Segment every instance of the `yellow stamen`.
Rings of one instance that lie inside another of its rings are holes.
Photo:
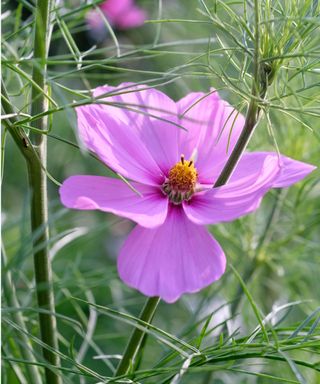
[[[171,188],[176,191],[185,192],[193,192],[197,179],[197,171],[194,166],[192,161],[185,161],[184,158],[181,158],[181,162],[179,162],[174,166],[173,166],[169,172],[168,182]]]
[[[189,200],[194,192],[197,180],[198,175],[193,160],[185,160],[184,155],[181,155],[180,162],[176,163],[169,171],[168,177],[162,187],[163,192],[168,196],[171,202],[175,204],[179,204],[185,200]]]

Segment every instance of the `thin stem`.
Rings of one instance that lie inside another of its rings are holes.
[[[259,1],[255,0],[254,3],[255,23],[254,46],[253,79],[251,93],[252,95],[246,116],[244,127],[236,144],[228,160],[214,185],[214,188],[219,187],[226,184],[230,178],[248,144],[257,125],[260,113],[259,98],[263,99],[265,96],[267,91],[268,83],[265,79],[260,63],[260,38],[259,25],[260,21],[259,10]],[[246,281],[252,274],[255,269],[255,263],[251,263],[249,267],[244,281]],[[237,307],[238,303],[237,302],[231,310],[233,314]],[[225,323],[222,333],[226,331],[227,326]],[[211,373],[206,376],[206,380],[211,377]]]
[[[244,127],[236,144],[230,156],[221,173],[215,183],[213,188],[219,187],[227,183],[238,163],[257,125],[259,119],[260,109],[258,102],[258,95],[262,100],[267,92],[268,82],[261,78],[262,73],[262,69],[260,66],[260,41],[259,22],[260,24],[259,15],[259,4],[258,0],[254,1],[255,22],[254,61],[252,91],[251,90],[252,96],[246,116]],[[256,267],[257,258],[255,261],[251,263],[245,274],[244,279],[245,283],[251,277]],[[239,304],[239,299],[231,306],[231,313],[234,314]],[[242,287],[239,287],[237,294],[242,293]]]
[[[49,15],[51,7],[51,0],[38,0],[35,13],[35,24],[34,47],[32,81],[36,86],[32,86],[31,100],[32,98],[31,111],[31,116],[34,116],[46,111],[47,103],[46,97],[43,96],[46,91],[46,74],[47,68],[46,64],[49,44],[47,37],[49,36]],[[45,135],[40,134],[36,134],[31,131],[30,136],[32,142],[36,145],[40,145],[45,138]],[[39,130],[45,131],[46,121],[44,118],[36,119],[31,125]]]
[[[37,362],[32,352],[33,350],[32,345],[27,335],[27,328],[20,310],[20,305],[17,298],[16,291],[14,284],[13,285],[11,274],[8,269],[3,275],[2,282],[3,289],[6,301],[9,306],[15,310],[12,314],[13,319],[16,323],[21,329],[25,330],[26,333],[22,332],[18,335],[22,342],[20,352],[24,360],[28,361],[28,364],[25,364],[25,367],[28,377],[30,383],[38,384],[42,384],[42,379],[37,366],[36,365]],[[2,268],[5,269],[6,268],[7,260],[5,252],[2,246]]]
[[[247,113],[243,130],[227,162],[213,187],[219,187],[227,183],[238,163],[258,123],[260,111],[260,107],[257,100],[264,98],[267,90],[268,84],[264,77],[262,69],[260,65],[260,47],[259,18],[259,4],[258,0],[255,0],[254,4],[255,18],[255,40],[253,80],[252,88],[251,92],[252,96]]]
[[[119,376],[124,375],[128,372],[129,368],[133,363],[138,353],[143,339],[145,334],[143,330],[135,328],[130,338],[121,361],[120,362],[115,373],[115,376]],[[153,317],[157,307],[160,301],[160,297],[152,297],[148,298],[145,304],[139,317],[139,319],[147,323],[151,323]]]
[[[26,160],[28,168],[29,185],[32,192],[31,203],[31,225],[33,233],[37,232],[41,232],[41,236],[34,238],[33,247],[39,250],[34,255],[35,278],[38,304],[40,308],[47,309],[49,313],[39,313],[39,317],[41,338],[43,342],[54,349],[58,349],[56,322],[54,314],[55,310],[54,303],[54,297],[52,285],[51,268],[47,246],[49,238],[47,223],[47,212],[46,179],[45,169],[46,161],[46,140],[42,140],[42,143],[38,146],[33,145],[23,129],[15,127],[13,124],[17,119],[14,117],[5,120],[9,132]],[[2,107],[7,114],[15,114],[11,104],[4,84],[2,82]],[[52,366],[60,367],[60,360],[58,355],[44,348],[43,355]],[[52,384],[60,384],[61,382],[58,376],[49,368],[45,368],[46,372],[46,382]]]
[[[214,187],[218,187],[227,183],[238,163],[250,140],[259,120],[260,112],[261,108],[259,103],[259,99],[263,100],[266,94],[268,86],[271,82],[271,79],[264,64],[260,59],[260,36],[259,25],[260,23],[259,0],[254,0],[255,26],[255,41],[253,79],[252,90],[251,92],[252,96],[247,113],[243,130],[226,164],[214,185]],[[243,280],[245,283],[250,280],[257,267],[259,264],[258,256],[263,245],[266,234],[273,220],[276,210],[278,198],[270,214],[264,233],[258,245],[255,258],[250,264],[244,274]],[[237,299],[231,306],[231,315],[233,316],[239,307],[241,300]],[[237,291],[236,298],[241,295],[242,288],[240,285]],[[223,332],[224,332],[226,327],[225,325]]]
[[[52,284],[52,274],[48,246],[49,239],[48,224],[47,185],[47,180],[45,171],[47,159],[47,140],[46,135],[31,132],[31,139],[35,153],[28,161],[28,171],[30,188],[32,192],[31,197],[31,225],[33,233],[40,233],[40,235],[33,238],[34,256],[34,261],[35,277],[38,305],[40,309],[45,309],[47,312],[39,312],[39,318],[41,338],[43,342],[54,350],[58,350],[58,344],[55,313],[54,296]],[[52,5],[50,0],[38,0],[36,10],[35,18],[34,57],[35,61],[33,69],[32,80],[37,86],[32,88],[32,93],[31,116],[44,112],[47,108],[47,98],[45,97],[46,87],[46,63],[48,52],[50,36],[49,17]],[[51,350],[43,348],[43,357],[54,367],[60,367],[60,360],[58,354]],[[60,384],[61,380],[56,371],[46,367],[45,369],[46,381],[49,384]],[[32,127],[45,132],[47,128],[47,119],[43,117],[32,123]]]
[[[32,191],[31,202],[31,225],[33,233],[39,232],[41,234],[33,238],[33,248],[37,249],[34,253],[34,264],[36,288],[38,305],[40,309],[45,309],[49,312],[39,312],[39,317],[41,340],[47,345],[56,350],[58,350],[57,332],[56,325],[54,298],[52,283],[52,274],[48,248],[49,235],[48,228],[46,184],[46,175],[41,166],[45,160],[46,152],[45,142],[42,142],[41,146],[36,150],[41,162],[37,159],[28,162],[28,166],[29,186]],[[43,356],[53,366],[59,367],[60,363],[59,356],[53,351],[43,348]],[[58,384],[60,380],[56,373],[46,367],[46,372],[47,383]]]
[[[44,309],[48,312],[39,312],[39,317],[41,340],[52,349],[43,348],[43,356],[52,367],[59,368],[60,364],[59,356],[51,350],[57,350],[58,346],[53,289],[52,284],[52,275],[48,249],[49,236],[48,229],[47,208],[46,159],[47,155],[46,146],[46,135],[30,132],[31,141],[23,130],[13,126],[18,118],[14,117],[6,120],[9,131],[26,160],[28,168],[29,183],[31,191],[31,223],[32,233],[40,233],[40,236],[33,237],[35,279],[38,305],[40,309]],[[32,89],[31,115],[36,115],[45,112],[47,108],[45,95],[46,89],[46,63],[50,37],[49,16],[52,5],[50,0],[38,0],[36,8],[35,20],[34,51],[34,64],[32,78],[33,84],[37,84]],[[54,369],[45,366],[46,384],[60,384],[61,380]],[[13,115],[14,111],[3,83],[2,85],[2,106],[6,113]],[[42,131],[46,131],[47,117],[42,117],[31,123],[32,127]]]

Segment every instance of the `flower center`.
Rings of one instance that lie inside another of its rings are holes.
[[[194,166],[193,160],[185,160],[183,155],[181,155],[181,160],[177,163],[170,169],[168,177],[164,183],[162,187],[163,192],[168,195],[170,201],[176,204],[180,204],[184,200],[189,200],[194,192],[198,176],[196,168]]]

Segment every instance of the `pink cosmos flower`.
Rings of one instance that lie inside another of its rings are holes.
[[[244,118],[213,91],[207,96],[201,92],[191,93],[176,103],[160,91],[143,86],[126,83],[118,87],[102,86],[94,90],[94,96],[114,105],[102,104],[93,104],[77,108],[79,134],[85,146],[97,155],[110,168],[130,180],[132,188],[119,179],[100,176],[72,176],[65,181],[60,190],[62,203],[67,207],[82,210],[101,210],[133,220],[138,224],[132,231],[122,247],[118,260],[119,275],[126,284],[137,289],[147,296],[159,296],[167,302],[174,302],[184,293],[196,292],[220,278],[225,271],[226,261],[223,250],[204,225],[234,220],[257,209],[263,196],[269,189],[286,187],[300,180],[316,167],[270,152],[244,153],[227,185],[216,188],[212,188],[239,136],[244,124]],[[186,129],[178,128],[177,124],[181,125]]]
[[[100,4],[100,8],[110,24],[114,27],[124,30],[141,26],[144,22],[146,18],[146,12],[142,9],[135,5],[134,0],[107,0]],[[94,10],[87,13],[86,18],[90,28],[96,31],[99,31],[103,29],[105,24],[103,19],[100,13]]]

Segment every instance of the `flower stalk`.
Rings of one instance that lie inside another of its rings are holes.
[[[32,192],[31,199],[31,224],[33,233],[39,233],[39,236],[33,238],[34,254],[34,265],[36,286],[38,305],[40,309],[45,309],[45,312],[39,312],[39,318],[41,338],[43,342],[54,350],[58,350],[58,344],[56,324],[54,298],[52,283],[52,274],[48,246],[49,234],[48,230],[47,181],[45,170],[47,159],[47,137],[43,134],[35,133],[31,133],[31,141],[35,153],[28,162],[28,172],[30,188]],[[32,93],[31,116],[43,113],[47,108],[47,103],[45,95],[46,89],[46,61],[48,54],[50,35],[49,21],[52,4],[50,0],[38,0],[36,9],[35,20],[34,53],[34,64],[32,77],[33,81],[38,87],[32,87]],[[60,367],[60,360],[58,354],[49,349],[43,348],[43,355],[47,362],[54,367]],[[46,367],[45,369],[46,381],[51,384],[60,384],[61,381],[56,371]],[[47,121],[46,117],[42,117],[32,123],[33,127],[39,130],[45,131],[47,127]]]
[[[252,95],[246,116],[244,127],[238,140],[230,156],[221,173],[215,183],[213,188],[219,187],[227,183],[247,146],[259,120],[260,110],[260,100],[262,101],[266,95],[268,84],[268,75],[267,66],[260,62],[260,35],[259,26],[260,22],[259,11],[259,4],[258,0],[254,0],[255,24],[255,42],[254,49],[253,72],[253,80],[251,94]]]
[[[5,121],[8,129],[23,155],[27,163],[29,184],[31,192],[31,225],[33,237],[35,279],[38,307],[42,310],[39,314],[40,333],[42,342],[51,349],[43,348],[43,356],[48,364],[45,368],[46,384],[62,384],[57,372],[60,365],[60,357],[53,351],[58,349],[58,342],[56,324],[54,298],[51,267],[48,246],[49,238],[48,225],[47,180],[45,171],[47,159],[47,142],[45,134],[35,133],[31,130],[30,137],[20,128],[15,126],[17,120],[4,85],[2,83],[2,95],[3,109],[12,117]],[[37,85],[32,87],[31,116],[45,112],[47,108],[46,95],[46,65],[52,25],[49,25],[50,11],[53,6],[53,2],[49,0],[38,0],[35,11],[34,56],[34,63],[32,76],[33,84]],[[33,121],[31,127],[46,132],[47,120],[44,116]]]

